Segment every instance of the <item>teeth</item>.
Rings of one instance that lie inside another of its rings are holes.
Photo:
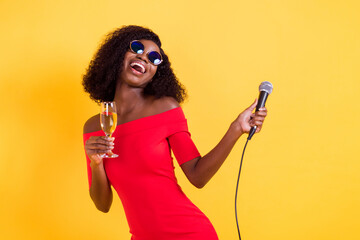
[[[130,64],[131,67],[135,66],[135,65],[140,67],[141,68],[141,72],[144,73],[145,73],[145,68],[142,64],[135,62],[134,62]]]

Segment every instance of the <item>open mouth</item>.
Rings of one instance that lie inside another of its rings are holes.
[[[144,74],[146,71],[145,67],[140,63],[138,62],[132,62],[130,65],[133,71],[135,71],[135,72],[140,74]]]

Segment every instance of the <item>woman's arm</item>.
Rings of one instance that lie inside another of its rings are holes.
[[[105,171],[103,163],[103,159],[101,155],[108,152],[114,148],[113,145],[114,138],[110,138],[103,136],[91,136],[85,143],[85,151],[87,155],[90,160],[91,174],[91,183],[89,191],[91,198],[95,205],[97,209],[103,212],[108,212],[111,206],[113,198],[112,190]],[[84,127],[84,133],[93,132],[95,123],[99,125],[98,116],[96,116],[88,120]]]
[[[97,157],[93,157],[89,159],[93,159],[90,164],[92,175],[91,184],[90,191],[89,189],[90,196],[95,205],[97,209],[103,212],[108,212],[111,206],[113,198],[112,190],[107,178],[102,159],[99,161],[96,160]]]
[[[205,186],[207,182],[211,179],[221,166],[227,157],[230,153],[235,144],[241,135],[250,131],[251,127],[257,125],[257,132],[261,131],[261,127],[265,118],[267,114],[267,110],[264,108],[262,108],[257,112],[253,114],[252,111],[256,108],[257,100],[251,106],[241,113],[235,121],[231,125],[228,130],[218,144],[207,154],[205,156],[196,158],[182,164],[181,167],[187,177],[192,184],[198,188],[201,188]]]

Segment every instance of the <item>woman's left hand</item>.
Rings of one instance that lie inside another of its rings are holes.
[[[232,126],[240,135],[244,133],[249,133],[250,130],[253,126],[257,126],[256,131],[256,133],[260,132],[261,129],[265,118],[267,115],[267,109],[264,107],[259,109],[259,111],[252,113],[253,111],[256,107],[257,103],[257,99],[256,99],[253,104],[242,112],[232,124]]]

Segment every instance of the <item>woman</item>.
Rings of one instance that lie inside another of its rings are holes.
[[[181,168],[190,182],[198,188],[202,188],[218,170],[241,135],[249,132],[250,128],[256,125],[259,132],[266,115],[266,109],[262,109],[254,114],[252,112],[256,105],[256,101],[233,122],[219,144],[205,156],[201,157],[190,137],[185,117],[179,104],[183,101],[186,95],[183,87],[177,80],[172,70],[167,56],[161,48],[161,43],[157,35],[150,30],[139,26],[126,26],[111,33],[92,60],[83,80],[84,89],[95,102],[108,101],[115,101],[117,107],[118,125],[111,138],[106,138],[100,128],[99,114],[92,117],[84,124],[84,141],[87,160],[90,191],[91,198],[99,211],[109,212],[113,197],[111,186],[117,191],[123,205],[132,236],[131,240],[199,240],[203,239],[210,240],[219,239],[210,221],[183,193],[176,180],[170,149],[172,150]],[[111,152],[117,153],[120,157],[102,159],[102,154]]]

